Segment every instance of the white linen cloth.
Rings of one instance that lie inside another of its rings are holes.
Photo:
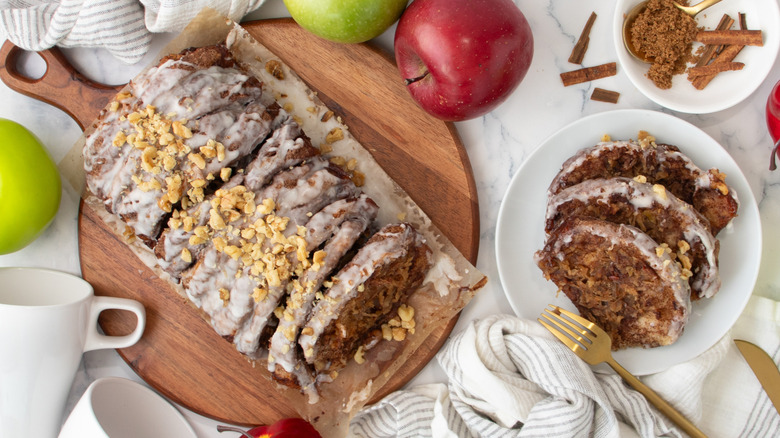
[[[16,45],[26,50],[35,51],[45,50],[54,46],[69,47],[103,47],[117,58],[129,64],[139,62],[149,49],[152,32],[179,32],[203,7],[208,6],[237,21],[260,6],[265,0],[65,0],[57,1],[35,0],[0,0],[0,32]]]
[[[610,369],[595,372],[536,322],[505,315],[496,315],[471,324],[449,341],[436,357],[450,380],[447,384],[426,385],[392,393],[377,404],[366,408],[353,419],[349,434],[359,437],[515,437],[551,437],[684,436],[673,423],[648,404],[644,397],[623,383],[620,377]],[[731,338],[748,340],[764,348],[776,361],[780,361],[780,304],[768,299],[754,296],[730,333],[698,358],[642,379],[710,437],[753,437],[776,436],[780,430],[780,417],[733,343]]]

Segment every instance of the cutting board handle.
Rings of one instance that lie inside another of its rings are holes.
[[[46,69],[42,77],[35,79],[26,76],[19,71],[18,66],[19,56],[25,51],[7,40],[0,50],[0,79],[11,89],[25,95],[52,105],[66,112],[78,123],[82,130],[94,120],[100,111],[123,86],[108,86],[88,79],[74,69],[59,49],[53,48],[37,52],[45,62]]]

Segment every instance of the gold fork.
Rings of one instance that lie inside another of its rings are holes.
[[[634,376],[613,359],[611,352],[611,340],[605,331],[592,322],[580,316],[553,305],[549,305],[543,312],[538,321],[577,355],[587,363],[594,365],[605,362],[610,366],[633,388],[645,396],[651,403],[691,437],[707,437],[704,433],[651,389]]]

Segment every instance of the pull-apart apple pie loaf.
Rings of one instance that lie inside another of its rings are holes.
[[[380,339],[390,320],[411,311],[406,305],[407,298],[423,281],[431,265],[431,251],[422,236],[408,222],[377,226],[378,205],[358,187],[354,173],[323,156],[295,121],[231,55],[223,44],[189,50],[167,57],[134,80],[101,115],[85,144],[84,156],[88,190],[126,225],[126,235],[137,237],[155,254],[157,266],[182,286],[189,300],[206,314],[215,331],[252,360],[267,358],[269,370],[282,383],[314,393],[319,382],[331,380],[348,361],[359,357]]]

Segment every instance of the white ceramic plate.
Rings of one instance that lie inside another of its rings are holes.
[[[544,219],[548,186],[566,159],[582,148],[594,145],[607,133],[613,140],[636,138],[639,130],[646,130],[662,142],[676,145],[700,167],[706,169],[716,167],[727,174],[726,182],[736,191],[740,204],[737,218],[717,236],[721,243],[719,262],[722,286],[716,297],[694,302],[689,321],[682,336],[672,345],[650,349],[634,348],[616,352],[615,358],[633,374],[642,375],[658,372],[695,357],[716,343],[733,325],[744,308],[755,284],[759,268],[762,242],[760,219],[755,199],[743,174],[730,156],[717,142],[693,125],[667,114],[645,110],[616,110],[585,117],[565,127],[547,139],[528,157],[512,180],[502,202],[498,217],[496,236],[497,265],[502,286],[515,313],[522,318],[536,319],[549,303],[577,312],[564,293],[556,294],[557,288],[554,283],[545,280],[540,269],[534,264],[534,253],[545,245]]]
[[[631,81],[646,97],[667,108],[680,112],[701,114],[719,111],[735,105],[751,95],[768,75],[780,50],[780,11],[777,0],[724,0],[697,15],[696,19],[698,26],[708,29],[715,29],[723,14],[727,13],[737,22],[731,28],[738,28],[739,12],[745,13],[748,29],[762,29],[764,42],[763,47],[745,47],[734,60],[745,63],[745,67],[739,71],[721,73],[702,90],[695,89],[687,79],[687,75],[677,75],[673,78],[672,87],[666,90],[659,89],[645,75],[650,65],[635,60],[624,47],[622,39],[622,26],[624,14],[642,0],[618,0],[613,19],[613,37],[620,66],[624,70]],[[694,5],[698,0],[691,0]]]

